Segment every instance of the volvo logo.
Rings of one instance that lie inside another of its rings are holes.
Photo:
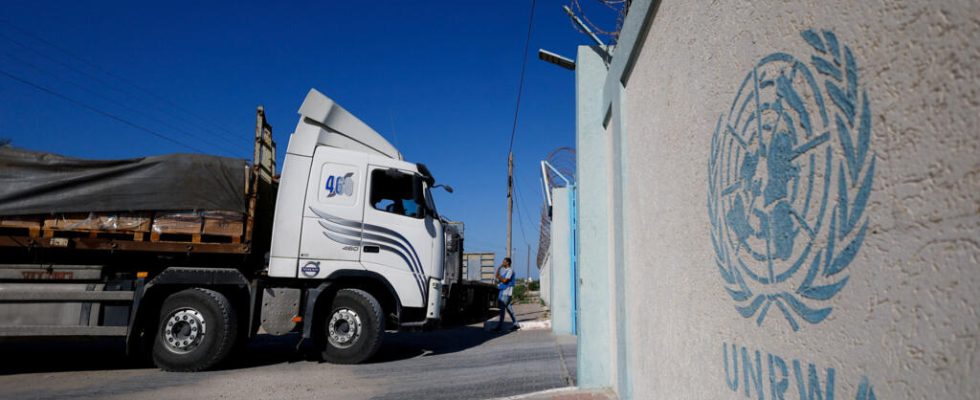
[[[320,271],[319,262],[310,261],[306,263],[302,268],[301,266],[301,271],[304,276],[312,278],[318,275]]]

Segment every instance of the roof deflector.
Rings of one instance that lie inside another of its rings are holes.
[[[315,89],[311,89],[307,95],[299,111],[303,122],[315,125],[325,130],[328,134],[321,133],[317,141],[321,145],[358,151],[380,155],[395,159],[402,160],[402,154],[376,131],[328,97]]]

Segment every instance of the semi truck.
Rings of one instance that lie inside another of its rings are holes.
[[[462,254],[462,236],[446,235],[447,221],[439,215],[431,192],[443,187],[424,164],[405,161],[401,153],[372,128],[319,91],[311,89],[301,105],[299,121],[289,140],[281,172],[276,171],[276,146],[262,107],[257,112],[253,161],[204,155],[172,155],[113,161],[82,160],[10,148],[0,149],[0,300],[0,336],[124,336],[128,354],[147,354],[159,368],[170,371],[196,371],[210,368],[261,331],[275,336],[298,332],[304,340],[311,340],[324,360],[335,363],[360,363],[378,352],[386,330],[425,330],[438,324],[448,288],[443,288],[446,261]]]

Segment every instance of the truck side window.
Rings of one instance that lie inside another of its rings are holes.
[[[378,210],[405,216],[417,218],[423,218],[422,210],[413,198],[413,180],[411,174],[402,174],[396,177],[389,176],[384,169],[377,169],[372,172],[371,179],[371,188],[370,201],[373,207]]]

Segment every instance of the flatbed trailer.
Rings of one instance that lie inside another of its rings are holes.
[[[271,127],[266,120],[263,108],[259,107],[256,113],[257,117],[253,162],[249,166],[243,162],[242,178],[245,182],[245,190],[242,195],[247,203],[245,214],[228,211],[209,210],[184,212],[172,210],[158,211],[63,213],[43,215],[24,215],[0,216],[0,247],[6,257],[16,257],[9,249],[72,249],[117,252],[231,255],[247,255],[268,250],[276,193],[278,186],[275,161],[276,145],[272,138]]]
[[[243,199],[247,204],[246,214],[226,211],[156,211],[65,213],[30,215],[0,216],[0,337],[23,336],[127,336],[129,353],[141,351],[149,344],[140,342],[155,315],[145,312],[178,289],[204,282],[221,291],[224,296],[247,302],[254,295],[255,281],[261,274],[264,253],[268,251],[276,192],[275,144],[263,110],[259,107],[254,141],[255,157],[251,165],[242,164]],[[254,310],[241,310],[237,318],[248,323],[242,325],[242,338],[254,335]],[[169,286],[148,296],[148,288]]]

